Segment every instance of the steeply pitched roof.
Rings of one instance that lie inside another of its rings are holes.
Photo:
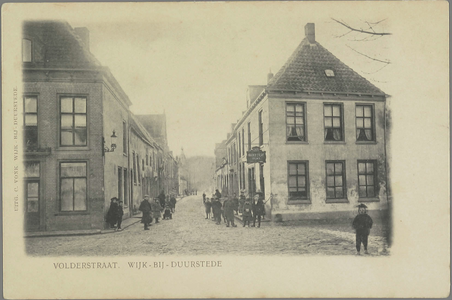
[[[267,90],[285,90],[305,92],[309,91],[365,94],[385,95],[383,92],[343,63],[315,40],[312,44],[306,36],[302,41],[291,56],[286,63],[270,81],[267,86]],[[325,73],[327,69],[334,71],[335,77],[327,77]]]
[[[33,55],[34,59],[32,64],[42,67],[55,68],[95,68],[101,65],[99,61],[91,54],[73,28],[67,22],[59,21],[25,21],[23,27],[24,33],[24,37],[31,37],[33,40]]]
[[[165,114],[149,114],[147,115],[135,115],[137,119],[159,144],[162,148],[167,147],[166,123],[166,118]]]

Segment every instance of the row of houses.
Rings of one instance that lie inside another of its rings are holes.
[[[243,189],[251,198],[257,190],[265,194],[267,212],[275,220],[339,218],[353,216],[359,203],[365,203],[373,214],[384,212],[388,209],[386,145],[386,94],[347,66],[315,40],[315,24],[309,22],[305,27],[305,36],[282,68],[274,75],[269,73],[267,85],[249,86],[247,93],[247,108],[237,122],[232,124],[226,139],[216,145],[215,153],[216,159],[215,186],[225,195],[237,194]]]
[[[67,22],[51,21],[26,21],[23,26],[22,49],[23,72],[24,160],[24,197],[25,231],[83,230],[102,229],[106,226],[105,217],[112,197],[117,197],[124,202],[124,218],[131,217],[138,212],[139,205],[145,194],[156,196],[161,192],[179,194],[178,158],[174,157],[167,144],[166,115],[135,115],[130,111],[131,101],[107,67],[102,66],[89,50],[89,32],[87,28],[72,28]]]

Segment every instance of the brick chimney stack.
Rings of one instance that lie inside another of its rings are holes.
[[[315,24],[313,23],[307,23],[305,26],[305,35],[308,40],[311,44],[315,43]]]
[[[271,68],[269,72],[267,75],[267,85],[273,77],[275,75],[271,72]]]
[[[74,28],[75,32],[81,39],[88,51],[89,49],[90,51],[89,34],[89,30],[85,27],[76,27],[78,28]]]

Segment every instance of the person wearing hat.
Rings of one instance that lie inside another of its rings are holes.
[[[230,227],[230,223],[232,227],[237,227],[234,222],[234,210],[235,206],[233,200],[233,199],[226,198],[226,199],[223,204],[224,210],[224,216],[227,223],[226,227]]]
[[[372,227],[373,222],[371,217],[367,213],[366,209],[368,209],[366,205],[361,203],[358,207],[358,214],[355,218],[352,224],[356,232],[356,245],[357,255],[360,255],[360,247],[362,242],[364,248],[365,254],[368,254],[367,248],[368,244],[368,236]]]
[[[265,214],[265,208],[263,200],[263,196],[262,192],[256,192],[256,193],[253,200],[254,200],[252,204],[253,210],[253,227],[255,227],[256,221],[256,216],[258,220],[258,227],[260,227],[261,221],[261,216],[264,216]]]
[[[145,195],[144,198],[144,199],[140,204],[139,210],[142,212],[142,216],[141,223],[145,224],[144,225],[144,230],[149,230],[150,222],[151,224],[152,220],[150,213],[151,213],[151,205],[149,202],[149,195]]]
[[[119,201],[118,203],[117,216],[117,226],[116,230],[121,231],[122,229],[121,227],[123,215],[124,215],[123,205],[123,201]]]
[[[158,197],[156,198],[155,198],[153,203],[151,203],[151,207],[152,215],[155,220],[155,223],[159,223],[159,220],[157,219],[161,218],[161,212],[163,209],[163,208],[160,203],[160,199]]]
[[[118,219],[117,216],[118,206],[118,202],[117,204],[118,198],[116,197],[112,197],[111,200],[110,206],[106,216],[106,221],[110,226],[110,228],[115,228],[115,224],[116,224]]]
[[[214,221],[215,220],[217,225],[220,225],[221,221],[221,215],[222,205],[218,198],[214,197],[212,204],[212,209],[214,217]]]
[[[242,215],[243,221],[243,227],[245,227],[247,223],[249,228],[250,226],[250,222],[252,218],[252,210],[253,208],[251,199],[247,198],[244,202],[243,207],[243,211]]]
[[[239,204],[238,209],[239,213],[242,214],[243,212],[243,206],[246,199],[245,192],[245,191],[243,188],[240,192]]]
[[[233,193],[233,199],[232,197],[233,206],[233,210],[234,210],[236,215],[238,215],[239,201],[236,195],[236,193]]]

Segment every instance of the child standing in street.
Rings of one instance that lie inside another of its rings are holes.
[[[359,204],[358,207],[358,214],[355,218],[353,222],[353,226],[356,231],[356,245],[357,255],[360,255],[360,247],[362,242],[364,248],[365,254],[368,254],[367,248],[368,244],[368,236],[372,227],[373,222],[371,217],[367,214],[367,210],[366,212],[367,206],[364,204]]]
[[[209,219],[211,212],[212,203],[210,202],[209,198],[206,198],[205,202],[204,203],[205,207],[206,217],[205,219]]]

